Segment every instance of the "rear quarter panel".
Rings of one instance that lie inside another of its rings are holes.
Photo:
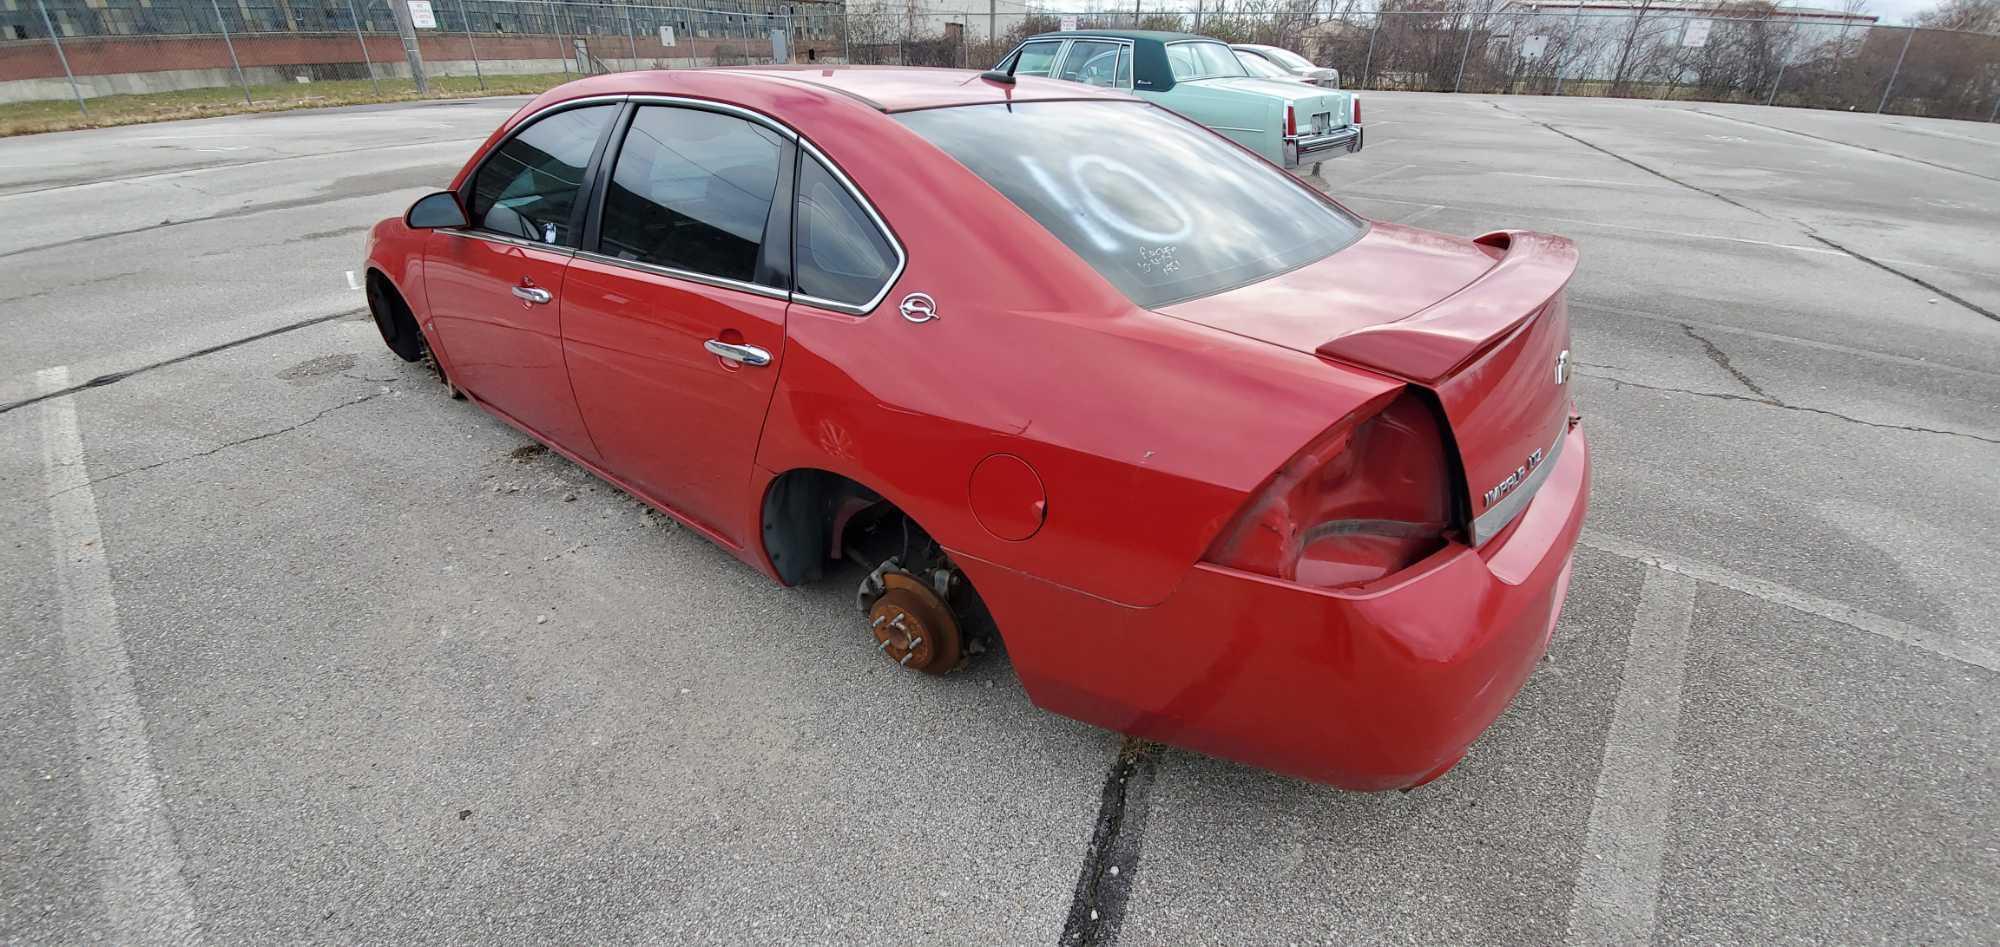
[[[909,253],[909,265],[875,312],[861,318],[795,304],[790,310],[784,366],[760,446],[759,465],[773,474],[800,467],[832,470],[877,490],[909,514],[949,549],[1125,605],[1163,602],[1254,488],[1306,442],[1365,400],[1397,384],[1383,377],[1139,309],[997,191],[898,123],[831,105],[818,115],[797,115],[798,127],[850,175],[888,221]],[[1046,523],[1023,541],[1005,541],[986,531],[971,513],[968,484],[975,464],[996,452],[1017,455],[1036,469],[1047,495]],[[939,319],[918,325],[901,318],[896,303],[913,291],[935,297]]]

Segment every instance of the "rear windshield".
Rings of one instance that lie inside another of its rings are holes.
[[[1364,224],[1265,161],[1205,129],[1149,104],[1124,102],[1047,102],[965,106],[903,113],[896,117],[970,169],[1027,213],[1141,307],[1159,307],[1232,289],[1315,262],[1350,244],[1363,232]]]

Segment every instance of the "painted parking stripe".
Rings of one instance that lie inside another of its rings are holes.
[[[1638,944],[1650,942],[1655,927],[1661,865],[1673,799],[1674,762],[1687,650],[1696,581],[1691,577],[1648,564],[1645,569],[1638,608],[1630,632],[1624,673],[1606,741],[1583,854],[1569,913],[1569,944]]]
[[[1952,639],[1919,627],[1755,577],[1744,575],[1715,565],[1659,552],[1622,538],[1592,530],[1582,536],[1581,545],[1729,589],[1969,665],[1992,671],[2000,671],[2000,654],[1980,644]]]
[[[43,403],[43,456],[50,517],[50,538],[60,590],[61,618],[81,780],[90,813],[89,842],[98,895],[109,922],[106,941],[133,944],[191,944],[200,939],[179,853],[167,815],[120,628],[96,506],[85,463],[73,397],[57,397]],[[40,371],[37,382],[44,392],[63,391],[70,383],[66,366]]]

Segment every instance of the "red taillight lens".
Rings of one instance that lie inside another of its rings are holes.
[[[1432,409],[1420,396],[1406,389],[1363,408],[1315,440],[1283,466],[1218,537],[1204,558],[1217,564],[1316,587],[1341,588],[1363,584],[1400,571],[1442,547],[1450,516],[1449,477],[1443,437]]]
[[[1285,113],[1285,129],[1284,134],[1288,137],[1297,137],[1297,130],[1296,115],[1294,107],[1288,103]]]
[[[1352,123],[1356,125],[1362,124],[1362,116],[1361,103],[1358,96],[1352,96]]]

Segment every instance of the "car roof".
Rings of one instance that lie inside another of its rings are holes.
[[[563,85],[545,94],[533,105],[590,95],[691,95],[729,99],[723,88],[735,84],[747,98],[765,99],[773,92],[806,93],[855,101],[883,113],[964,105],[1032,101],[1077,100],[1132,100],[1131,94],[1119,90],[1030,76],[1017,77],[1013,84],[984,80],[979,71],[922,67],[882,66],[767,65],[763,66],[637,71],[601,75]]]
[[[1164,43],[1195,40],[1213,42],[1221,42],[1211,37],[1190,33],[1166,31],[1132,30],[1087,29],[1081,30],[1050,32],[1029,37],[1023,42],[1056,38],[1106,38],[1155,41]]]

